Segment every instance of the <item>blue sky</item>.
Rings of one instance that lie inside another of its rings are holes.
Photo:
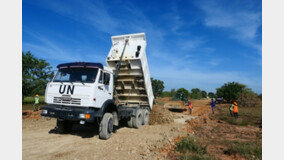
[[[151,77],[165,81],[165,90],[176,89],[183,87],[189,90],[193,88],[199,88],[208,92],[213,91],[225,83],[234,81],[242,83],[258,93],[262,93],[262,0],[236,0],[232,1],[192,0],[185,1],[149,0],[142,1],[138,0],[91,1],[85,0],[59,0],[53,1],[43,0],[37,1],[23,0],[23,32],[22,46],[24,52],[30,50],[36,57],[46,59],[54,67],[60,63],[75,61],[101,62],[105,65],[105,59],[111,46],[110,36],[133,33],[145,32],[147,41],[147,55]]]

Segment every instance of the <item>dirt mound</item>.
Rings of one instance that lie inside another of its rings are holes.
[[[22,118],[25,119],[40,119],[41,118],[41,114],[40,116],[41,112],[42,111],[38,111],[34,112],[33,110],[24,110],[26,111],[22,111]]]
[[[150,125],[161,124],[168,124],[173,122],[174,121],[174,117],[173,113],[172,113],[167,109],[165,108],[161,105],[154,105],[151,112],[150,117],[149,123]]]

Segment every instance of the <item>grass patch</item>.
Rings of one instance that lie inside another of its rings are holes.
[[[24,104],[34,104],[35,100],[33,99],[36,97],[25,97],[23,101],[21,102]],[[43,104],[44,102],[44,96],[39,96],[39,102]]]
[[[230,143],[228,143],[228,149],[224,151],[225,154],[229,154],[230,155],[235,154],[239,154],[247,158],[248,159],[262,159],[262,145],[261,141],[248,141],[250,142],[244,141],[246,142],[238,141],[230,141]]]
[[[230,116],[229,109],[228,110],[229,103],[227,107],[223,105],[224,106],[219,106],[217,107],[218,113],[215,115],[217,119],[219,119],[227,122],[231,124],[243,126],[251,125],[254,126],[260,126],[262,122],[262,107],[239,107],[239,117],[238,119],[234,119],[236,118]]]
[[[196,153],[199,154],[206,154],[206,147],[204,148],[199,144],[198,144],[194,138],[190,137],[185,137],[187,138],[183,138],[177,145],[176,150],[183,153],[190,152]]]
[[[181,153],[183,153],[182,159],[187,160],[211,160],[216,158],[209,156],[205,155],[207,154],[207,146],[204,147],[199,143],[192,137],[185,137],[178,143],[176,148],[175,150]]]
[[[22,106],[22,110],[33,110],[34,108],[33,109],[33,104],[23,104]],[[38,106],[38,110],[39,109],[43,106],[45,105],[41,104]]]

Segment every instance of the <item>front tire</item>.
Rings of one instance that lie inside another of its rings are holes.
[[[113,130],[113,115],[110,113],[105,113],[102,120],[101,119],[99,130],[99,138],[101,139],[105,139],[103,140],[109,139]]]

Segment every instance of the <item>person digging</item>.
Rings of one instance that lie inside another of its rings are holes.
[[[37,93],[35,97],[35,102],[33,106],[34,108],[34,112],[37,111],[38,111],[39,99],[39,95]]]

